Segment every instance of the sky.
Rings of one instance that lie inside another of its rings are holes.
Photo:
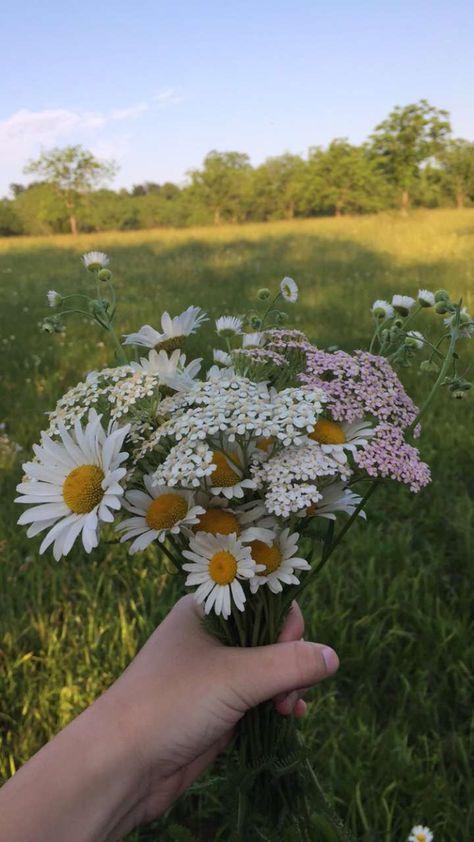
[[[363,141],[396,104],[404,105],[424,98],[451,113],[454,135],[474,140],[474,6],[471,0],[274,0],[94,0],[65,4],[63,0],[25,0],[5,4],[2,11],[0,65],[0,195],[6,195],[10,182],[29,182],[22,172],[25,163],[43,149],[80,143],[100,157],[116,160],[121,168],[112,186],[127,187],[147,180],[185,182],[187,170],[198,167],[209,150],[248,152],[254,165],[286,151],[305,155],[310,146],[324,145],[335,137],[346,137],[355,144]]]

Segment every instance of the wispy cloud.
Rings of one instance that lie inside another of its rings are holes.
[[[104,134],[110,134],[110,129],[119,124],[126,124],[157,108],[180,103],[182,99],[174,89],[166,89],[152,97],[149,101],[142,101],[128,106],[107,111],[84,111],[76,109],[61,108],[38,110],[20,109],[0,122],[0,156],[4,163],[16,164],[37,152],[41,147],[66,142],[89,142],[97,147],[114,141],[100,136]]]

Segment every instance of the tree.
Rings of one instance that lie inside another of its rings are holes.
[[[195,197],[205,205],[212,209],[214,224],[219,224],[225,216],[233,221],[242,221],[246,215],[248,203],[250,175],[252,171],[248,154],[236,152],[219,152],[214,150],[207,155],[203,163],[203,169],[190,171],[192,189]]]
[[[27,173],[35,173],[44,181],[52,187],[67,209],[70,229],[72,234],[78,234],[77,215],[77,210],[83,196],[113,177],[117,171],[117,165],[113,162],[104,162],[99,160],[90,152],[79,145],[57,148],[42,152],[38,159],[29,162],[23,171]]]
[[[382,123],[377,126],[370,139],[372,153],[381,171],[389,182],[399,191],[402,211],[406,213],[414,187],[420,175],[420,169],[429,159],[442,153],[451,130],[448,112],[431,106],[427,100],[423,99],[416,103],[403,107],[397,106]]]
[[[326,150],[316,146],[310,149],[302,202],[302,209],[308,213],[332,213],[339,216],[346,212],[352,213],[376,211],[381,209],[386,202],[387,187],[365,148],[351,145],[345,138],[333,140]]]
[[[447,192],[454,198],[457,208],[463,208],[468,198],[474,194],[474,143],[463,139],[453,139],[447,146],[441,158],[441,167],[445,175]]]
[[[254,198],[253,209],[261,219],[281,218],[292,219],[296,213],[303,175],[306,164],[301,157],[287,152],[282,155],[269,158],[254,171]]]

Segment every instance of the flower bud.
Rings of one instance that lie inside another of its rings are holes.
[[[400,319],[396,319],[393,323],[392,327],[396,329],[396,330],[400,330],[403,326],[403,321]]]
[[[442,315],[448,312],[448,309],[446,305],[447,301],[446,299],[439,299],[435,306],[435,312]]]
[[[432,373],[436,373],[439,371],[439,367],[437,363],[432,360],[424,360],[420,365],[420,370],[424,372]]]
[[[252,316],[250,319],[250,323],[251,327],[257,330],[261,327],[262,322],[261,318],[260,318],[256,316]]]
[[[40,324],[40,328],[42,332],[49,334],[51,334],[55,332],[54,327],[54,325],[50,320],[46,319]]]
[[[288,315],[287,313],[283,311],[279,311],[276,315],[276,321],[278,324],[282,324],[286,323],[288,319]]]
[[[444,289],[439,289],[435,292],[434,297],[436,303],[437,303],[444,300],[445,301],[449,301],[450,297],[448,292]]]
[[[418,331],[410,331],[406,334],[404,345],[408,347],[418,350],[422,349],[424,344],[424,338],[422,334]]]
[[[107,282],[111,280],[112,276],[112,274],[110,270],[106,268],[102,268],[98,273],[98,278],[100,281]]]
[[[271,293],[269,289],[267,288],[262,288],[258,290],[257,294],[257,298],[262,301],[268,300],[270,297]]]

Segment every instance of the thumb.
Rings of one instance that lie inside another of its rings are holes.
[[[299,640],[264,646],[239,649],[235,650],[232,684],[236,693],[247,702],[249,708],[269,699],[280,693],[287,693],[302,687],[309,687],[318,683],[336,672],[339,666],[339,659],[334,650],[324,645]]]

